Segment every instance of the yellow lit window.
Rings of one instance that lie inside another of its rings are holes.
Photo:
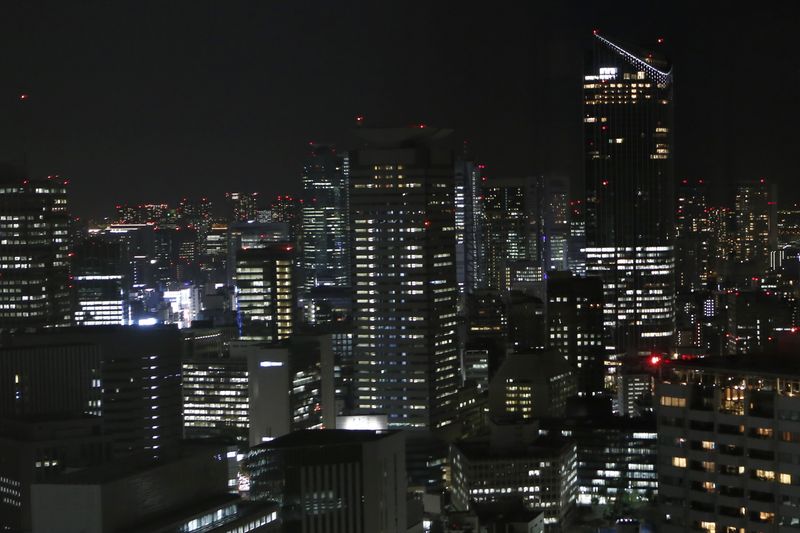
[[[673,466],[682,468],[686,468],[687,464],[687,461],[685,457],[673,457],[672,460],[672,464]]]
[[[772,471],[757,469],[755,472],[755,476],[762,480],[774,481],[775,477],[774,471]]]
[[[779,479],[781,484],[791,484],[792,481],[791,474],[781,473]]]
[[[662,396],[660,402],[662,406],[675,407],[686,407],[686,399],[684,398],[673,397],[667,396]]]

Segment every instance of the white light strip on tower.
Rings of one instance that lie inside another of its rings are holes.
[[[668,72],[663,72],[648,63],[635,55],[625,50],[597,33],[593,33],[595,37],[608,46],[621,54],[631,62],[635,66],[643,67],[645,70],[655,74],[656,76],[662,78],[658,81],[666,82],[671,76],[671,70]]]

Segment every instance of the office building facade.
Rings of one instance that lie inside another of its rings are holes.
[[[68,253],[68,234],[69,218],[67,208],[67,180],[57,176],[51,176],[46,179],[36,180],[27,178],[14,168],[2,167],[0,173],[0,272],[0,330],[24,327],[62,326],[70,324],[70,313]]]
[[[302,180],[303,185],[302,224],[302,265],[304,290],[309,290],[315,287],[345,287],[350,285],[350,255],[348,222],[349,200],[348,178],[349,172],[349,160],[346,154],[338,153],[334,147],[325,145],[311,144],[304,164]]]
[[[674,239],[672,75],[668,65],[649,54],[641,57],[621,47],[595,32],[587,59],[583,86],[584,104],[586,219],[586,256],[587,274],[600,276],[604,282],[608,350],[613,353],[644,354],[654,351],[667,352],[671,347],[675,320],[674,303]]]
[[[455,260],[455,225],[453,191],[454,154],[447,144],[450,130],[419,128],[358,130],[364,145],[351,153],[350,205],[353,236],[353,263],[356,407],[369,412],[388,414],[390,428],[426,428],[447,424],[453,415],[452,407],[458,382],[458,352],[456,338],[456,313],[458,297]]]

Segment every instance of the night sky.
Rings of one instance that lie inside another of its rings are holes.
[[[208,195],[219,202],[223,190],[258,190],[268,194],[297,191],[304,150],[309,141],[333,142],[346,149],[355,115],[364,114],[369,125],[406,125],[418,122],[455,128],[492,176],[546,173],[568,176],[579,185],[582,173],[580,89],[583,45],[594,27],[612,39],[655,47],[657,37],[665,37],[663,52],[672,58],[676,75],[676,176],[703,177],[715,185],[720,202],[734,180],[765,176],[782,184],[781,204],[792,200],[798,173],[800,78],[800,2],[760,3],[749,13],[729,3],[707,2],[701,10],[685,2],[566,2],[543,8],[544,2],[487,2],[411,1],[129,1],[3,1],[0,5],[0,158],[26,159],[31,176],[59,173],[72,179],[71,203],[77,215],[110,215],[116,202],[175,201],[181,196]],[[20,93],[30,94],[23,110],[18,99]]]

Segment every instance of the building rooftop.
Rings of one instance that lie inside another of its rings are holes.
[[[684,361],[680,360],[674,361],[666,361],[663,370],[671,368],[677,371],[682,370],[702,370],[712,372],[743,374],[752,374],[765,376],[784,377],[789,376],[800,380],[800,353],[776,353],[772,354],[752,354],[741,356],[730,356],[710,357]]]
[[[327,430],[301,430],[277,438],[271,441],[258,445],[257,448],[269,449],[348,445],[377,441],[399,433],[398,431],[347,430],[325,429]]]
[[[565,448],[571,444],[570,440],[552,436],[541,436],[532,442],[521,446],[508,446],[493,447],[489,437],[478,437],[462,440],[452,445],[470,460],[490,460],[497,459],[501,460],[518,458],[523,459],[532,459],[546,457],[556,457],[562,453]]]

